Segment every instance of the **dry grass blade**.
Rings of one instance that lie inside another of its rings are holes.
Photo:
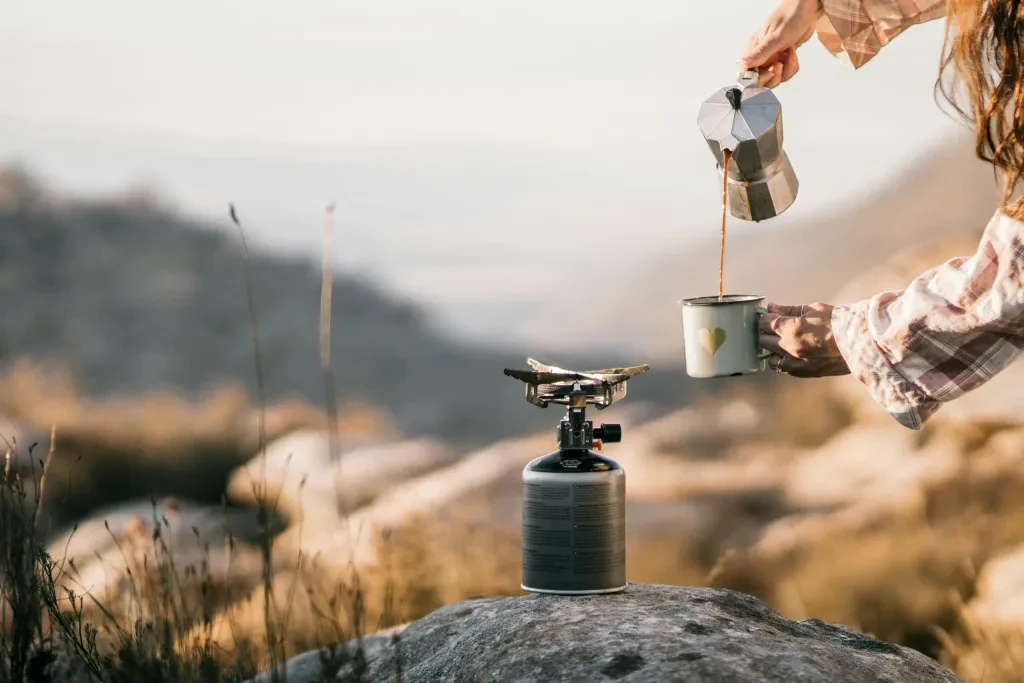
[[[273,570],[272,543],[268,525],[270,512],[269,503],[264,495],[257,495],[261,530],[260,548],[263,555],[263,582],[264,616],[268,654],[270,659],[272,683],[279,683],[281,676],[279,670],[283,655],[281,648],[283,637],[279,632],[273,588],[274,578]],[[257,384],[257,398],[259,405],[258,451],[261,458],[261,481],[266,482],[266,404],[263,369],[259,343],[259,329],[249,265],[249,253],[244,229],[237,215],[234,205],[230,204],[230,216],[240,235],[243,252],[243,270],[252,335],[254,362]]]

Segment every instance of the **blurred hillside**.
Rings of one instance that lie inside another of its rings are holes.
[[[730,224],[726,270],[726,288],[729,292],[762,294],[780,303],[840,302],[831,300],[848,281],[900,252],[935,245],[958,236],[980,234],[997,204],[997,186],[990,167],[975,158],[971,139],[962,136],[907,162],[906,169],[874,194],[866,197],[850,197],[848,204],[803,220],[781,231],[770,222],[749,225],[734,219]],[[639,268],[625,267],[619,282],[629,283],[610,296],[605,309],[621,323],[614,328],[593,326],[589,331],[606,335],[608,342],[638,349],[657,358],[676,359],[681,355],[680,319],[675,303],[679,298],[712,294],[717,286],[719,256],[718,225],[707,226],[707,239],[699,246],[670,253],[641,263]],[[800,211],[799,199],[792,211]]]
[[[253,345],[239,239],[223,226],[206,225],[184,218],[143,194],[89,201],[65,198],[50,191],[22,169],[0,168],[0,370],[26,358],[60,367],[75,379],[80,394],[96,397],[129,396],[167,387],[193,399],[225,383],[241,383],[255,395]],[[552,424],[553,416],[526,405],[521,388],[500,373],[503,367],[523,367],[527,354],[572,366],[646,362],[644,358],[545,357],[543,349],[493,350],[461,344],[436,327],[421,306],[387,296],[371,285],[341,273],[334,280],[332,353],[339,401],[383,405],[403,433],[435,435],[456,443],[480,443]],[[304,259],[251,251],[250,262],[268,400],[296,397],[321,406],[324,394],[317,349],[321,278],[318,265]],[[668,405],[684,398],[678,373],[670,369],[643,379],[636,393],[644,400]],[[238,208],[243,225],[247,217],[244,205]]]

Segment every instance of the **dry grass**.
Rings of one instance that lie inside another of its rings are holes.
[[[1019,629],[991,629],[965,618],[959,621],[955,634],[942,633],[943,651],[941,661],[958,673],[965,683],[1024,683],[1024,636]]]
[[[363,594],[358,582],[339,587],[334,597],[317,596],[312,637],[293,641],[288,617],[294,601],[273,602],[263,610],[265,641],[235,638],[228,649],[214,637],[215,618],[253,589],[252,577],[213,577],[208,560],[182,566],[171,551],[169,521],[155,518],[152,532],[112,535],[124,558],[129,582],[122,592],[105,601],[79,588],[78,568],[65,559],[48,556],[37,524],[40,505],[45,499],[46,472],[38,469],[31,478],[22,477],[12,465],[37,454],[19,453],[13,446],[7,454],[0,492],[0,683],[43,680],[57,669],[76,673],[75,680],[181,682],[243,681],[262,669],[278,666],[286,657],[312,647],[327,648],[325,667],[335,671],[361,653],[335,647],[362,634]],[[263,565],[262,580],[275,582],[272,566]],[[361,667],[355,666],[346,680],[362,681]],[[270,558],[270,532],[265,527],[262,545]],[[195,541],[209,557],[210,549],[196,531]]]

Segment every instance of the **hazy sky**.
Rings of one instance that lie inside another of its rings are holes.
[[[191,211],[220,215],[227,200],[242,202],[264,242],[281,248],[315,249],[319,239],[319,214],[325,201],[337,198],[350,238],[338,257],[444,309],[466,330],[505,335],[497,312],[543,303],[551,285],[543,276],[572,254],[591,262],[605,258],[609,247],[626,257],[674,247],[713,232],[718,198],[713,162],[694,122],[702,100],[734,77],[739,48],[773,4],[762,0],[650,0],[635,3],[607,0],[295,0],[291,2],[188,0],[160,4],[130,0],[12,1],[0,14],[0,157],[20,156],[62,187],[91,192],[142,178]],[[786,146],[803,186],[795,207],[769,228],[808,218],[836,203],[858,199],[954,129],[932,100],[943,27],[937,23],[913,29],[858,73],[839,63],[814,40],[802,50],[803,69],[795,81],[778,89],[784,112]]]

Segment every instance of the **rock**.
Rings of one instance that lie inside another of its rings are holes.
[[[25,428],[21,425],[0,415],[0,474],[7,467],[9,461],[11,470],[23,475],[34,472],[36,477],[41,476],[41,466],[47,457],[50,446],[50,433],[42,433]],[[34,488],[33,483],[29,481],[26,486],[30,491]]]
[[[687,454],[713,452],[734,444],[754,439],[763,434],[767,426],[764,415],[745,399],[733,399],[711,409],[687,408],[675,411],[639,425],[629,436],[629,448]]]
[[[308,522],[301,527],[290,528],[275,541],[274,553],[286,557],[295,557],[297,553],[316,560],[325,567],[367,566],[377,561],[380,541],[394,530],[405,526],[418,519],[441,514],[470,495],[521,469],[530,459],[551,449],[551,434],[500,442],[464,457],[456,463],[395,486],[366,506],[346,517],[338,517],[331,523]]]
[[[1024,641],[1021,636],[1024,621],[1024,544],[1008,549],[984,565],[978,575],[974,595],[967,604],[961,607],[956,637],[947,644],[947,651],[957,670],[966,681],[1012,681],[1019,678],[1021,669],[1020,660],[1016,655]]]
[[[194,537],[195,529],[203,541],[214,543],[222,541],[229,534],[240,540],[255,544],[260,535],[256,511],[249,509],[222,508],[170,498],[155,501],[147,500],[132,501],[95,512],[87,519],[49,541],[48,550],[53,558],[91,556],[114,545],[114,537],[139,524],[143,525],[147,533],[151,533],[156,522],[166,523],[168,531],[175,535],[186,534]],[[273,534],[283,529],[281,520],[271,518],[269,532]]]
[[[290,683],[319,683],[348,672],[359,665],[354,663],[359,661],[359,652],[361,648],[363,662],[378,655],[393,640],[391,635],[371,635],[343,646],[327,647],[307,652],[292,658],[283,665],[278,667],[278,680]],[[246,683],[273,683],[272,671],[268,670],[261,673]],[[334,671],[324,672],[325,667]]]
[[[919,652],[877,640],[843,627],[816,620],[789,621],[759,600],[737,592],[698,587],[634,584],[623,593],[606,596],[569,597],[536,595],[498,599],[471,600],[446,606],[411,624],[398,639],[369,660],[367,680],[371,683],[393,683],[400,662],[403,683],[450,681],[525,683],[534,681],[652,683],[684,680],[690,683],[789,683],[798,681],[830,683],[959,683],[954,675]]]
[[[973,623],[987,627],[999,627],[1019,632],[1024,625],[1024,545],[1011,549],[994,559],[986,563],[979,574],[974,598],[966,605],[965,614]]]
[[[94,599],[104,602],[130,594],[142,567],[157,567],[157,554],[154,548],[154,529],[159,527],[162,557],[173,562],[180,573],[190,568],[204,572],[214,581],[247,581],[257,577],[261,563],[255,547],[259,535],[256,510],[230,510],[167,499],[159,502],[137,501],[104,510],[50,541],[47,550],[54,562],[62,568],[70,587],[78,593],[88,592]]]
[[[890,500],[886,499],[862,501],[829,513],[790,514],[768,524],[761,532],[755,543],[743,551],[744,555],[760,565],[765,572],[771,563],[786,563],[796,555],[830,539],[849,538],[875,530],[892,526],[895,521],[922,518],[927,500],[922,492],[916,490]]]
[[[841,432],[821,446],[792,464],[787,476],[786,495],[794,506],[808,508],[834,508],[858,503],[870,499],[898,497],[903,494],[913,495],[916,490],[955,476],[961,460],[958,448],[941,440],[920,449],[921,433],[891,425],[855,425]]]
[[[626,500],[649,502],[677,501],[683,497],[710,494],[732,493],[752,488],[761,489],[780,485],[784,473],[777,463],[778,458],[759,442],[756,457],[744,458],[728,457],[742,444],[757,441],[765,429],[765,420],[748,401],[736,399],[703,411],[691,408],[675,411],[638,425],[630,431],[626,443],[606,449],[606,454],[619,462],[627,472]]]
[[[64,683],[92,683],[94,679],[85,662],[70,646],[57,641],[53,641],[45,644],[34,652],[29,660],[26,672],[26,677],[29,682]]]
[[[922,434],[893,425],[857,424],[845,429],[818,448],[801,454],[788,466],[783,484],[784,498],[790,513],[767,524],[747,552],[761,563],[782,561],[831,537],[856,535],[901,521],[921,518],[925,511],[928,491],[962,477],[966,466],[960,446],[955,440],[938,437],[922,444]]]
[[[269,611],[272,616],[271,621],[277,628],[286,630],[289,638],[301,642],[321,643],[325,635],[332,636],[340,629],[343,633],[354,632],[350,617],[351,603],[347,594],[342,597],[346,586],[354,585],[357,578],[354,574],[328,573],[299,567],[291,570],[277,572],[271,579]],[[268,606],[267,595],[262,584],[253,584],[247,594],[215,614],[210,625],[196,624],[184,640],[188,642],[201,642],[208,637],[226,650],[235,650],[247,643],[266,643],[268,638],[266,617]],[[380,617],[378,613],[366,614],[378,604],[373,601],[363,616],[368,620]],[[371,577],[357,577],[366,582]]]
[[[1024,428],[1019,426],[999,431],[990,436],[981,452],[970,455],[969,467],[966,472],[971,478],[979,479],[1011,481],[1015,478],[1020,479],[1024,470]]]
[[[256,503],[258,490],[283,514],[294,520],[309,518],[318,522],[333,517],[335,522],[341,513],[358,509],[398,483],[451,462],[457,456],[452,450],[431,439],[421,439],[392,443],[381,443],[369,438],[358,439],[355,443],[346,437],[338,439],[339,457],[332,455],[329,433],[316,430],[304,430],[289,434],[268,445],[264,454],[259,454],[232,475],[228,485],[228,495],[235,500]]]
[[[781,488],[784,482],[785,471],[775,454],[766,449],[759,449],[759,457],[715,460],[690,460],[671,454],[630,450],[621,457],[614,458],[625,468],[627,479],[626,494],[628,502],[670,502],[697,496],[729,495],[752,491]]]

